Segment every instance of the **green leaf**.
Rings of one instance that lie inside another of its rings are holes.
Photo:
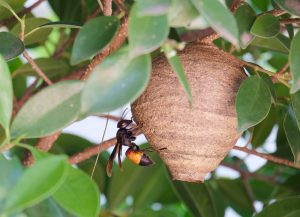
[[[119,22],[118,18],[111,16],[112,17],[106,16],[102,16],[91,20],[86,23],[79,32],[75,40],[71,56],[71,64],[74,65],[91,58],[98,53],[108,45],[114,37],[117,31],[119,26]]]
[[[0,54],[0,106],[0,125],[1,125],[7,130],[9,129],[12,112],[13,106],[13,90],[12,83],[9,70],[7,65],[3,58],[2,58]]]
[[[237,95],[236,104],[236,109],[238,117],[238,132],[242,132],[251,127],[261,122],[268,114],[271,107],[271,103],[272,97],[269,89],[267,84],[259,77],[255,76],[251,76],[244,80],[240,87]]]
[[[136,210],[131,214],[130,213],[130,217],[177,217],[181,216],[177,214],[175,210],[174,211],[162,208],[163,209],[155,210],[151,209],[147,209],[140,207],[140,209]]]
[[[234,17],[231,13],[222,3],[218,1],[204,0],[200,1],[196,0],[192,0],[195,6],[198,10],[206,19],[213,29],[217,32],[223,37],[232,43],[236,45],[238,44],[238,37],[239,39],[238,29],[236,21]]]
[[[289,58],[290,62],[290,67],[293,78],[293,83],[290,91],[292,92],[290,93],[295,93],[296,91],[300,89],[300,63],[299,58],[300,60],[300,32],[298,31],[296,35],[294,37],[291,44],[291,49]]]
[[[197,183],[190,183],[178,181],[172,181],[173,185],[176,190],[178,195],[193,215],[193,216],[198,217],[207,217],[205,216],[214,217],[220,217],[225,216],[220,213],[219,213],[217,208],[216,206],[215,199],[210,192],[210,190],[209,185],[205,183],[201,184]]]
[[[49,78],[54,80],[61,77],[65,75],[69,72],[69,67],[67,63],[61,60],[57,60],[52,58],[38,58],[40,59],[35,59],[35,62],[40,68],[47,76]],[[21,75],[26,76],[32,76],[39,77],[36,72],[32,67],[31,64],[27,63],[18,68],[17,70],[13,72],[13,77]]]
[[[287,37],[280,33],[276,37],[270,38],[263,38],[255,37],[251,43],[251,45],[253,45],[271,50],[278,51],[284,53],[289,53],[290,40]]]
[[[260,37],[265,38],[275,37],[280,31],[280,27],[279,18],[271,14],[264,14],[257,17],[251,29],[251,33],[256,36]]]
[[[105,112],[113,110],[135,100],[142,92],[145,88],[150,78],[151,68],[151,60],[149,55],[143,55],[133,59],[130,59],[127,49],[123,49],[105,59],[102,64],[101,64],[95,68],[87,80],[83,90],[82,99],[82,106],[81,110],[83,114],[93,114]]]
[[[0,32],[0,42],[1,40],[0,47],[0,53],[4,58],[5,60],[9,60],[14,58],[18,56],[23,53],[24,49],[24,45],[22,41],[18,38],[16,37],[12,34],[8,32]]]
[[[31,34],[27,36],[27,34],[31,32],[37,28],[42,25],[50,22],[51,21],[45,18],[40,18],[32,17],[25,20],[26,29],[25,27],[25,35],[24,42],[26,46],[35,44],[39,43],[43,43],[47,40],[49,36],[52,31],[52,29],[42,29]],[[21,24],[19,23],[15,25],[11,31],[11,33],[13,33],[17,38],[20,34],[21,30]]]
[[[300,1],[298,0],[275,0],[275,1],[279,6],[281,8],[287,11],[292,14],[297,15],[295,16],[300,16]]]
[[[23,168],[21,164],[17,158],[13,158],[12,160],[8,160],[4,159],[2,155],[0,155],[0,169],[1,173],[0,178],[0,193],[1,191],[0,198],[0,213],[2,213],[2,211],[5,199],[10,195],[11,190],[17,182],[22,174],[23,170]]]
[[[295,116],[295,118],[297,122],[298,127],[300,130],[300,91],[297,91],[295,94],[291,95],[291,103]]]
[[[162,46],[166,57],[168,61],[176,75],[184,90],[187,96],[190,103],[191,105],[192,103],[192,93],[189,85],[188,80],[184,71],[184,69],[176,53],[176,49],[175,51],[169,44],[165,44]]]
[[[178,0],[173,0],[172,3],[171,7],[169,8],[168,17],[168,21],[170,26],[175,27],[185,27],[189,28],[196,19],[200,17],[200,15],[198,11],[191,2],[190,0],[184,0],[186,1]],[[177,15],[180,14],[180,16]]]
[[[16,12],[20,11],[23,7],[25,2],[25,0],[7,0],[3,1],[1,0],[0,3],[3,7],[0,7],[0,18],[1,20],[5,18],[11,17],[12,15],[12,13],[8,10],[7,9],[6,5],[9,5],[10,9]],[[4,1],[5,5],[3,3]]]
[[[65,216],[62,210],[55,201],[51,198],[49,198],[39,203],[24,210],[24,212],[27,216],[34,217],[41,217],[41,214],[43,214],[43,217],[68,217],[66,216]]]
[[[68,165],[65,157],[59,156],[53,156],[37,162],[31,167],[26,170],[12,189],[4,204],[4,212],[9,213],[20,210],[35,204],[45,199],[54,193],[62,184],[65,180],[68,174]]]
[[[149,1],[145,0],[138,0],[136,4],[137,10],[137,15],[140,16],[154,16],[166,14],[171,5],[172,1],[170,0],[153,0]]]
[[[246,3],[244,3],[237,9],[234,15],[236,20],[239,31],[239,37],[240,45],[242,48],[246,48],[250,43],[252,41],[253,37],[250,33],[250,30],[256,18],[256,14],[254,10]]]
[[[300,142],[299,144],[300,138],[300,130],[296,120],[294,111],[291,109],[289,109],[284,120],[284,128],[288,142],[293,154],[294,158],[294,162],[298,164],[300,163]]]
[[[253,136],[251,142],[251,143],[254,147],[258,147],[262,145],[263,145],[267,138],[270,134],[273,128],[273,127],[276,123],[276,116],[275,109],[272,107],[270,110],[270,111],[266,118],[260,123],[254,127]]]
[[[53,10],[60,19],[61,21],[66,22],[84,22],[87,16],[93,13],[99,6],[99,4],[97,0],[86,0],[82,1],[66,0],[63,1],[59,0],[49,0],[48,2]]]
[[[251,0],[251,1],[254,5],[255,7],[259,9],[259,10],[263,12],[268,10],[268,7],[270,3],[270,0],[260,1],[262,0]]]
[[[32,97],[26,103],[18,113],[13,121],[11,129],[11,136],[14,138],[21,136],[25,138],[36,138],[51,134],[58,130],[59,130],[77,119],[80,111],[80,101],[81,91],[83,87],[83,82],[77,81],[63,81],[65,82],[60,82],[44,89]]]
[[[265,82],[268,86],[271,93],[272,99],[272,103],[276,103],[277,98],[275,90],[274,85],[269,75],[268,75],[264,73],[259,73],[259,75]]]
[[[100,194],[96,185],[91,179],[91,178],[81,171],[77,169],[70,167],[68,176],[66,180],[62,186],[54,193],[53,197],[63,208],[79,217],[96,217],[100,209]]]
[[[167,16],[166,15],[154,16],[144,16],[142,17],[138,16],[138,9],[136,3],[132,8],[130,14],[128,24],[128,36],[129,44],[131,52],[130,53],[134,56],[138,56],[138,55],[150,53],[156,49],[167,39],[169,31]]]
[[[286,198],[278,200],[270,205],[264,208],[262,212],[261,212],[254,216],[257,217],[271,217],[269,216],[276,217],[292,217],[293,215],[293,213],[298,212],[300,211],[300,197],[298,196],[296,197],[294,197]]]
[[[222,178],[224,179],[218,179],[217,182],[220,189],[224,195],[229,206],[230,206],[238,212],[242,217],[252,216],[252,215],[254,211],[251,199],[247,196],[247,191],[241,179],[237,179],[233,180]]]

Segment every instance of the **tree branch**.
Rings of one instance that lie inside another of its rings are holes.
[[[275,163],[298,169],[300,169],[300,165],[298,165],[288,160],[276,157],[268,154],[260,153],[254,150],[249,149],[245,147],[234,146],[233,149],[245,152],[249,154],[255,155],[262,158]]]

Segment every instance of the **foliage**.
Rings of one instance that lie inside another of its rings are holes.
[[[300,216],[299,170],[268,162],[255,172],[250,172],[242,159],[229,155],[223,160],[223,165],[239,172],[240,176],[234,179],[220,177],[216,171],[202,184],[172,181],[167,169],[156,153],[149,154],[157,162],[154,166],[147,168],[138,167],[125,158],[123,173],[115,169],[111,180],[106,175],[105,166],[109,152],[103,152],[100,156],[93,179],[89,177],[94,166],[95,156],[72,167],[68,162],[68,158],[95,145],[82,138],[72,135],[62,134],[47,154],[31,146],[39,139],[57,132],[74,122],[89,116],[111,111],[134,101],[145,89],[151,77],[151,60],[158,55],[165,55],[191,105],[193,100],[192,93],[177,51],[183,48],[184,36],[193,35],[188,41],[196,40],[194,33],[204,33],[210,26],[221,38],[214,41],[215,45],[241,59],[245,62],[245,69],[249,77],[243,81],[236,98],[236,109],[238,117],[238,128],[244,138],[250,137],[249,144],[254,148],[267,149],[266,141],[271,132],[277,135],[275,152],[270,155],[293,161],[299,169],[300,155],[300,60],[299,0],[278,0],[270,1],[248,0],[232,8],[238,1],[226,0],[226,5],[216,0],[161,0],[113,1],[112,15],[106,7],[111,0],[96,1],[48,0],[54,15],[46,19],[24,10],[25,0],[0,0],[0,25],[5,27],[0,35],[0,217],[8,217],[26,215],[31,217],[48,216],[70,217],[75,216],[83,217],[108,216],[221,217],[225,215],[226,210],[229,206],[242,216]],[[35,163],[27,169],[22,161],[30,149]],[[124,26],[129,30],[124,44],[121,39]],[[255,202],[262,202],[263,210],[257,210],[254,206]],[[45,82],[45,76],[54,84],[49,86]],[[34,78],[33,84],[26,84]],[[28,62],[23,61],[22,53]]]

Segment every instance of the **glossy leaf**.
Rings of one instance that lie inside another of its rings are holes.
[[[118,29],[119,25],[119,21],[116,17],[110,16],[112,17],[106,16],[102,16],[91,20],[86,23],[79,32],[75,40],[73,47],[71,58],[71,64],[74,65],[91,58],[98,53],[109,44],[115,35]]]
[[[47,135],[49,135],[71,123],[73,121],[75,121],[79,114],[80,108],[80,101],[81,91],[83,87],[83,83],[79,81],[64,81],[48,87],[44,89],[32,97],[26,103],[18,113],[14,120],[12,124],[11,132],[11,136],[15,138],[19,136],[23,136],[26,138],[35,138]]]
[[[223,37],[232,43],[236,45],[238,44],[238,29],[236,21],[234,17],[231,13],[222,3],[218,1],[204,0],[200,1],[196,0],[192,0],[195,6],[198,10],[206,19],[213,29],[217,32]]]
[[[224,179],[218,179],[217,182],[220,189],[224,195],[224,198],[226,198],[226,203],[239,213],[241,216],[246,217],[251,217],[254,211],[251,199],[248,197],[246,188],[240,179],[232,180],[222,178]]]
[[[196,19],[200,17],[200,15],[198,11],[191,2],[190,0],[184,0],[186,1],[178,0],[173,0],[170,9],[169,7],[168,17],[168,21],[170,26],[175,27],[185,27],[189,28],[192,26]],[[180,14],[180,16],[177,15]]]
[[[264,38],[268,38],[276,36],[280,31],[280,27],[279,18],[271,14],[264,14],[257,17],[251,29],[251,33],[256,36]]]
[[[63,1],[59,0],[49,0],[48,2],[53,10],[60,19],[61,21],[66,22],[84,22],[84,19],[90,14],[92,14],[99,5],[97,0],[87,0],[83,1],[65,0]]]
[[[56,79],[61,77],[65,75],[69,72],[69,68],[68,64],[61,60],[58,60],[50,58],[37,58],[39,59],[35,59],[35,62],[45,74],[46,74],[48,78],[52,79]],[[26,76],[33,76],[38,77],[38,76],[36,72],[29,63],[27,63],[18,68],[17,70],[13,72],[13,77],[21,75]]]
[[[44,43],[48,38],[48,37],[52,31],[52,29],[42,29],[31,34],[27,36],[27,34],[40,26],[49,22],[51,21],[45,18],[40,18],[32,17],[25,20],[26,29],[25,27],[25,40],[24,38],[25,45],[31,45],[39,43]],[[17,38],[20,34],[21,30],[21,24],[19,23],[15,25],[11,31]]]
[[[150,78],[151,66],[150,55],[145,55],[132,59],[130,59],[126,48],[106,58],[102,64],[96,67],[86,82],[83,90],[82,99],[82,106],[81,110],[83,114],[95,114],[110,111],[135,100],[142,92],[145,88]]]
[[[300,91],[297,91],[296,93],[292,95],[291,99],[291,103],[295,116],[295,118],[297,122],[298,127],[300,130]]]
[[[273,108],[271,108],[269,113],[265,119],[260,123],[254,127],[252,141],[251,139],[251,143],[254,147],[258,147],[264,144],[264,143],[270,134],[276,122],[276,116],[275,109]]]
[[[289,58],[290,60],[290,67],[293,78],[293,83],[291,89],[291,93],[295,93],[296,91],[300,89],[300,60],[299,62],[300,56],[300,32],[298,31],[296,35],[294,37],[291,44],[291,49]]]
[[[270,76],[264,73],[259,73],[259,75],[264,81],[268,86],[271,93],[272,99],[272,103],[276,103],[277,98],[275,90],[274,85],[271,78],[270,77]]]
[[[1,4],[4,2],[7,5],[9,5],[10,9],[16,12],[20,11],[22,9],[25,2],[25,0],[1,0],[0,2],[0,6],[3,5],[3,7],[0,7],[0,19],[7,18],[12,16],[12,13],[8,10],[7,9],[5,6],[6,5]]]
[[[0,198],[0,213],[2,213],[2,211],[5,199],[10,195],[11,191],[11,190],[17,182],[22,174],[23,170],[23,168],[20,162],[17,158],[14,158],[10,160],[6,160],[1,154],[0,156],[0,169],[1,173],[0,178],[0,193],[1,191]]]
[[[282,34],[278,34],[276,37],[270,38],[262,38],[256,37],[252,40],[251,45],[253,45],[271,50],[278,51],[284,53],[289,53],[290,42],[288,38]]]
[[[18,56],[23,53],[24,49],[24,45],[22,41],[18,38],[16,37],[12,34],[8,32],[0,32],[0,42],[1,40],[0,47],[0,55],[2,55],[6,61],[14,58]]]
[[[45,199],[54,193],[62,184],[65,180],[68,174],[68,165],[65,157],[57,156],[53,156],[37,162],[31,167],[26,170],[12,189],[9,195],[6,199],[4,205],[4,212],[9,213],[23,209],[39,202]]]
[[[136,4],[137,10],[137,15],[140,16],[155,16],[165,14],[167,13],[169,8],[171,5],[172,1],[170,0],[154,0],[148,1],[142,0],[138,0]]]
[[[7,131],[11,123],[10,122],[12,113],[13,105],[13,90],[11,78],[9,70],[7,65],[3,58],[2,58],[0,54],[0,106],[0,125],[2,125]]]
[[[179,58],[176,53],[176,49],[175,51],[169,44],[166,44],[162,46],[166,57],[168,61],[176,75],[184,90],[190,103],[191,105],[192,103],[192,93],[189,85],[188,80],[184,71],[184,69]]]
[[[236,10],[235,15],[234,15],[237,22],[237,24],[239,32],[239,38],[240,44],[242,48],[246,48],[249,44],[252,41],[253,37],[250,33],[250,30],[255,20],[256,16],[256,14],[254,10],[246,3],[244,3]]]
[[[204,217],[208,216],[211,217],[220,217],[224,216],[224,213],[218,213],[214,198],[210,192],[209,186],[205,183],[202,184],[198,183],[191,183],[176,181],[172,182],[177,192],[177,194],[181,199],[193,215],[193,216],[198,217]]]
[[[64,208],[71,213],[75,214],[76,216],[83,217],[96,217],[100,209],[100,195],[98,189],[96,185],[89,176],[79,170],[70,167],[68,176],[66,180],[62,186],[54,193],[53,198]]]
[[[154,16],[144,16],[142,17],[138,16],[138,10],[137,5],[133,5],[132,10],[131,8],[128,24],[128,37],[131,53],[134,57],[142,54],[146,54],[151,52],[158,48],[167,38],[169,31],[167,16],[166,15]]]
[[[283,198],[285,199],[278,200],[270,205],[269,205],[262,210],[263,211],[254,216],[256,217],[271,217],[269,216],[276,217],[293,217],[292,213],[299,212],[300,201],[300,197],[296,196],[298,197]]]
[[[175,212],[177,211],[173,211],[162,208],[163,209],[158,210],[148,209],[139,209],[134,211],[130,216],[131,217],[164,217],[179,217],[178,213]]]
[[[292,14],[297,15],[295,16],[300,16],[300,1],[298,0],[274,0],[281,8],[287,11]]]
[[[57,203],[51,198],[49,198],[39,203],[24,210],[24,212],[27,216],[34,217],[40,217],[42,213],[43,215],[43,217],[67,217]]]
[[[236,104],[236,109],[238,117],[238,132],[242,132],[251,127],[261,122],[268,114],[271,107],[271,103],[272,97],[269,89],[266,83],[260,78],[256,76],[252,76],[244,80],[240,87],[237,95]]]
[[[289,109],[284,120],[284,128],[288,142],[293,154],[295,163],[300,163],[300,143],[299,145],[300,137],[300,130],[296,120],[294,111],[291,109]]]

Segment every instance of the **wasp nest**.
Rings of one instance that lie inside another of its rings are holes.
[[[237,118],[235,108],[235,100],[236,94],[241,83],[246,77],[242,68],[242,64],[239,60],[211,45],[189,44],[184,51],[179,53],[179,56],[183,65],[192,91],[193,100],[191,108],[188,102],[187,97],[175,74],[169,65],[165,57],[158,57],[153,63],[152,77],[149,85],[144,93],[133,103],[132,108],[133,115],[136,121],[144,124],[142,130],[151,145],[156,149],[167,148],[159,151],[161,157],[167,165],[174,179],[179,180],[193,182],[202,182],[207,174],[216,168],[236,142],[240,134],[236,131],[237,125]]]

